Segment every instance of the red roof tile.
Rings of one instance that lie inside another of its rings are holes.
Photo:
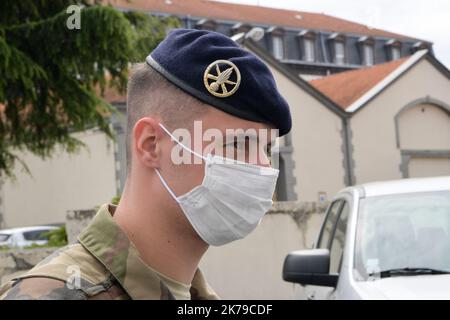
[[[124,8],[154,12],[168,13],[170,14],[228,20],[252,23],[258,23],[277,26],[282,26],[306,29],[320,30],[334,32],[350,33],[362,35],[378,36],[389,37],[399,39],[417,39],[411,37],[373,28],[357,23],[324,14],[280,9],[258,6],[246,5],[204,0],[108,0],[112,5],[119,8]]]
[[[309,81],[309,83],[337,104],[344,110],[361,97],[407,60],[411,57],[409,56],[403,58],[371,67],[339,73],[319,79]]]

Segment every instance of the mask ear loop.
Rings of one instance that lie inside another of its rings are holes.
[[[160,180],[166,189],[176,202],[179,203],[179,201],[177,197],[173,192],[164,179],[160,173],[158,169],[155,168],[155,170],[157,174],[158,175]]]
[[[204,160],[206,160],[206,159],[203,155],[198,153],[191,149],[187,147],[183,144],[170,133],[160,122],[159,125],[171,138],[174,141],[182,147],[182,148],[198,157]]]
[[[174,141],[178,144],[183,148],[194,155],[203,159],[205,160],[207,159],[200,154],[194,151],[187,147],[179,141],[160,123],[159,122],[159,126],[172,138],[170,139]],[[160,173],[158,169],[154,168],[159,178],[163,185],[172,197],[177,203],[181,203],[180,202],[177,197],[168,185],[165,180]]]

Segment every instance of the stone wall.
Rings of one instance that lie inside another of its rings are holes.
[[[55,251],[58,248],[37,248],[33,249],[16,249],[5,251],[0,251],[0,284],[4,283],[15,276],[20,274],[30,269],[46,257]]]
[[[91,210],[79,210],[69,211],[66,216],[66,230],[68,238],[68,243],[72,243],[76,242],[76,238],[81,231],[87,226],[94,216],[97,210],[93,209]]]

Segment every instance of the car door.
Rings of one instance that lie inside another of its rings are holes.
[[[329,243],[328,248],[330,251],[330,274],[340,274],[341,272],[344,253],[345,247],[345,242],[348,223],[349,218],[350,208],[348,201],[344,200],[342,206],[340,210],[339,216],[336,222],[333,235]],[[334,299],[338,298],[337,293],[341,287],[345,287],[340,279],[344,277],[339,277],[337,287],[333,289],[325,299]]]
[[[345,234],[347,225],[349,210],[349,206],[347,201],[343,199],[337,199],[331,203],[327,211],[325,220],[324,220],[316,246],[316,248],[325,248],[330,250],[330,273],[339,273],[345,244]],[[334,294],[335,288],[316,286],[306,286],[305,292],[308,299],[318,299],[318,300],[334,298]]]

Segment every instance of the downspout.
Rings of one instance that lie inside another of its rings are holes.
[[[342,128],[343,150],[344,160],[343,158],[345,174],[344,180],[345,186],[351,186],[355,184],[354,167],[354,162],[352,158],[353,151],[353,147],[351,141],[350,116],[342,116]]]

